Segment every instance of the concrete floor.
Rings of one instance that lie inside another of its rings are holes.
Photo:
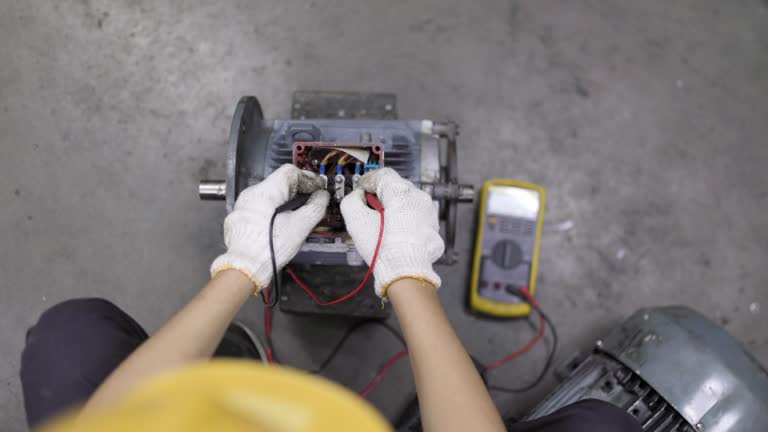
[[[766,334],[768,229],[768,24],[767,0],[596,1],[429,0],[361,3],[355,0],[315,1],[104,1],[4,1],[0,4],[0,304],[0,414],[5,430],[24,430],[22,396],[17,375],[25,331],[47,307],[67,298],[100,295],[117,303],[153,331],[206,283],[208,265],[221,248],[222,204],[197,201],[197,179],[223,176],[225,148],[231,114],[240,95],[258,95],[269,117],[288,117],[291,92],[296,89],[374,90],[398,93],[401,118],[453,119],[461,124],[461,180],[479,185],[487,177],[505,177],[534,181],[547,187],[550,195],[539,282],[541,302],[559,326],[563,345],[557,359],[583,349],[637,308],[648,305],[689,304],[720,322],[768,365],[768,338]],[[490,322],[469,316],[462,310],[468,259],[472,249],[473,209],[467,205],[459,216],[461,264],[439,270],[446,279],[440,294],[462,340],[479,359],[491,360],[526,343],[533,331],[522,322]],[[336,321],[322,322],[308,333],[308,318],[277,316],[275,336],[283,359],[301,368],[316,364],[346,325]],[[399,348],[386,335],[372,334],[342,356],[328,375],[355,389],[362,389],[383,360]],[[369,399],[392,418],[413,390],[408,363],[401,361]],[[493,376],[498,382],[519,383],[533,375],[544,355],[541,347]],[[496,397],[503,413],[522,414],[556,384],[551,378],[527,395]],[[243,318],[261,331],[261,307],[254,300],[243,309]],[[350,371],[342,362],[354,359],[359,369]]]

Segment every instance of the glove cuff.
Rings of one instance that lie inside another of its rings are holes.
[[[272,274],[271,263],[254,264],[257,260],[245,254],[233,251],[229,251],[215,258],[210,269],[211,277],[222,271],[230,269],[238,270],[250,279],[255,285],[254,295],[267,286],[271,282]]]
[[[380,297],[386,297],[386,289],[394,282],[400,279],[407,278],[411,278],[432,284],[437,290],[441,285],[441,279],[433,269],[431,261],[427,258],[426,253],[422,254],[414,253],[408,250],[408,248],[403,248],[394,252],[382,252],[378,258],[374,268],[375,288],[376,294]]]

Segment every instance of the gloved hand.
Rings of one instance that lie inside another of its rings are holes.
[[[278,269],[280,269],[294,257],[307,237],[324,215],[330,198],[329,193],[323,189],[323,182],[317,174],[301,170],[295,166],[285,164],[261,182],[242,191],[236,201],[234,209],[224,220],[224,238],[228,251],[214,260],[211,267],[212,276],[225,269],[236,269],[247,275],[256,286],[255,294],[269,284],[273,275],[269,245],[269,222],[276,208],[294,197],[296,193],[312,193],[306,204],[297,210],[280,213],[275,219],[273,233],[274,252]]]
[[[341,203],[341,210],[348,231],[359,253],[369,266],[377,243],[380,223],[380,215],[366,205],[364,191],[376,194],[385,209],[383,239],[374,269],[375,287],[376,293],[381,297],[386,297],[386,290],[391,283],[406,277],[422,280],[439,288],[442,279],[433,271],[432,265],[444,252],[444,243],[439,233],[439,224],[437,210],[431,197],[403,178],[390,168],[382,168],[368,173],[361,177],[358,188],[348,195]]]

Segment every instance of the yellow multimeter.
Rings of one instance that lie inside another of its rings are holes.
[[[507,318],[527,316],[532,308],[519,295],[519,289],[526,288],[534,295],[546,196],[545,190],[537,185],[525,182],[502,179],[494,179],[484,182],[481,195],[469,300],[470,306],[475,311],[496,317]]]

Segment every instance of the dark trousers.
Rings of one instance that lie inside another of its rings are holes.
[[[52,307],[43,313],[37,323],[27,332],[25,349],[22,354],[20,373],[28,424],[32,427],[67,409],[85,402],[113,370],[135,349],[148,338],[146,331],[126,313],[110,302],[102,299],[89,298],[65,301]]]
[[[149,337],[141,326],[121,309],[106,300],[93,298],[69,300],[56,305],[44,312],[37,323],[28,331],[21,363],[21,380],[28,423],[33,427],[71,407],[84,403],[102,382],[129,354]],[[639,424],[621,409],[602,401],[588,400],[565,407],[550,415],[531,422],[517,423],[510,430],[517,432],[582,432],[631,432],[640,431]],[[235,348],[220,346],[217,352],[236,352]]]
[[[508,430],[512,432],[642,432],[641,425],[628,413],[616,406],[604,401],[593,399],[586,399],[574,403],[558,410],[549,415],[531,421],[515,423]]]

